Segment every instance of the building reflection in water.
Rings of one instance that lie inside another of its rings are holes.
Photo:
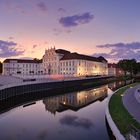
[[[49,97],[43,100],[43,102],[45,105],[46,110],[54,114],[57,112],[55,111],[59,112],[66,111],[64,110],[70,109],[74,111],[76,111],[94,102],[98,100],[100,101],[104,100],[107,96],[108,86],[102,86],[102,87],[90,90],[87,90],[79,92],[75,92],[62,95],[51,97]]]
[[[123,86],[128,84],[133,83],[133,79],[129,80],[123,81],[119,81],[111,83],[108,84],[108,88],[109,88],[114,91]]]
[[[116,82],[110,83],[108,84],[108,88],[109,88],[114,91],[114,90],[118,89],[118,88],[123,86],[124,84],[125,86],[125,81],[118,81]]]

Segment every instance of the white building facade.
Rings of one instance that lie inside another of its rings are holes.
[[[3,75],[34,75],[43,74],[42,60],[36,60],[38,59],[30,60],[14,59],[6,59],[5,61],[4,59],[3,66]]]
[[[59,49],[60,50],[55,50],[55,48],[50,48],[52,49],[45,50],[45,53],[42,59],[43,63],[44,73],[47,74],[51,75],[52,74],[60,74],[60,61],[63,56],[68,53],[70,53],[70,52],[65,50]]]
[[[72,53],[66,50],[51,48],[52,49],[45,50],[45,54],[43,56],[42,60],[35,59],[33,60],[12,59],[6,59],[3,63],[3,74],[6,75],[57,75],[76,76],[86,76],[103,75],[107,75],[108,73],[108,65],[106,60],[102,57],[95,58],[95,57],[84,55],[76,53]]]
[[[80,54],[76,53],[72,53],[68,51],[60,49],[56,50],[54,49],[56,48],[52,48],[47,50],[46,50],[44,55],[43,58],[43,66],[45,74],[57,74],[62,75],[77,76],[94,75],[107,75],[108,73],[108,66],[107,62],[103,57],[99,57],[97,58]]]

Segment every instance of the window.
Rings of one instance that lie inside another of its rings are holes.
[[[21,74],[21,71],[17,71],[17,74]]]
[[[79,67],[81,64],[79,60],[79,62]]]
[[[74,61],[72,62],[73,64],[74,67]]]

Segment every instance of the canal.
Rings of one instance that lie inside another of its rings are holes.
[[[26,102],[21,105],[17,105],[17,103],[15,108],[14,106],[17,99],[12,99],[9,107],[9,100],[8,103],[0,103],[0,140],[92,140],[90,139],[99,140],[108,140],[110,139],[107,128],[105,119],[105,115],[106,103],[108,95],[112,94],[114,90],[131,82],[132,81],[119,81],[117,82],[111,83],[107,85],[103,85],[98,87],[86,90],[75,92],[48,97],[45,97],[41,99],[38,99]]]

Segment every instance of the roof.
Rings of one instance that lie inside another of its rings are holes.
[[[100,56],[97,58],[102,61],[108,62],[104,57]]]
[[[71,52],[66,50],[60,49],[58,49],[54,51],[57,53],[64,54],[69,54]]]
[[[105,61],[106,62],[108,61],[102,57],[103,58],[99,57],[98,58],[94,57],[85,55],[76,53],[67,53],[69,54],[65,54],[61,59],[61,60],[65,60],[78,59],[92,61],[101,62]]]
[[[118,67],[117,64],[113,63],[109,63],[108,66],[108,68],[117,68]]]
[[[35,59],[31,60],[23,59],[6,59],[2,62],[5,63],[10,63],[10,61],[17,61],[17,63],[42,63],[42,58],[41,60]]]

